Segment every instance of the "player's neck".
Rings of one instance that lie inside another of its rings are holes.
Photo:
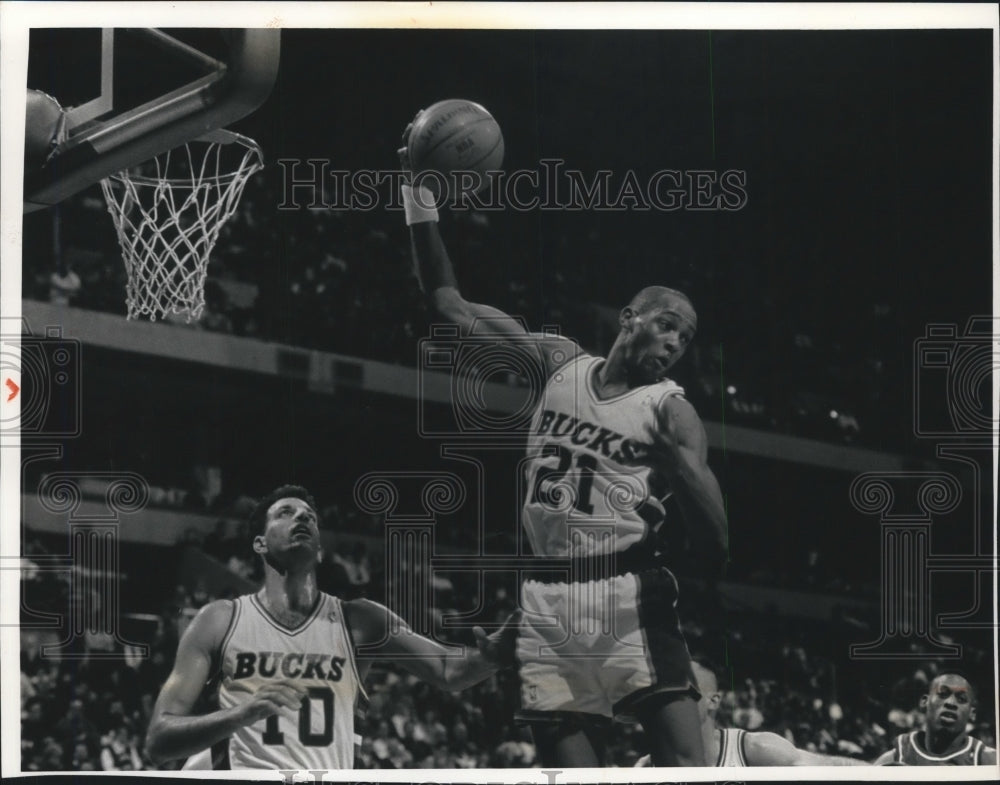
[[[961,749],[967,742],[967,734],[963,732],[957,735],[949,735],[942,733],[935,733],[929,729],[925,728],[922,740],[925,746],[925,751],[933,755],[942,756],[951,754]]]
[[[630,381],[622,353],[616,350],[617,345],[612,347],[607,357],[598,367],[593,377],[594,390],[600,398],[610,398],[627,392],[635,386]]]
[[[717,726],[714,721],[710,720],[701,724],[701,728],[706,766],[716,766],[718,761],[720,751],[722,731]]]
[[[277,615],[295,615],[308,614],[315,605],[318,594],[315,571],[299,572],[290,571],[282,574],[268,567],[265,574],[265,580],[261,598],[268,610]]]

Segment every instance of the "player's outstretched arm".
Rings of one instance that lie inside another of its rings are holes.
[[[427,188],[407,182],[400,186],[407,224],[410,230],[411,247],[416,273],[421,289],[437,313],[460,326],[465,331],[470,331],[476,323],[495,334],[525,337],[528,333],[520,322],[497,308],[468,301],[460,293],[452,264],[438,227],[438,215],[433,194]],[[407,153],[407,143],[413,123],[409,123],[403,135],[404,146],[397,151],[401,166],[408,181],[412,181]]]
[[[513,662],[514,637],[516,633],[516,616],[511,616],[500,630],[487,636],[481,628],[473,629],[477,639],[477,649],[461,646],[448,647],[416,633],[404,620],[384,606],[368,600],[358,600],[344,603],[344,611],[355,643],[357,658],[366,665],[382,662],[393,662],[419,678],[441,689],[452,691],[464,689],[486,679],[490,675]]]
[[[146,737],[146,753],[157,763],[184,758],[208,748],[241,728],[277,712],[282,706],[297,711],[305,693],[301,687],[289,682],[281,682],[262,688],[247,702],[236,707],[196,716],[190,714],[209,677],[213,662],[218,655],[232,615],[232,601],[216,601],[205,606],[191,622],[180,641],[174,666],[157,699]]]
[[[410,224],[411,248],[417,276],[422,290],[437,313],[468,332],[475,326],[492,334],[522,338],[528,337],[527,331],[521,322],[495,307],[466,300],[459,290],[451,262],[435,218]],[[414,193],[410,187],[404,185],[404,200],[412,202],[418,200],[429,201],[433,198],[425,191]]]
[[[744,735],[744,752],[749,766],[862,766],[869,765],[867,762],[847,757],[818,754],[796,748],[792,743],[778,734],[767,732],[750,732]]]
[[[691,404],[683,398],[667,395],[660,403],[657,410],[659,425],[652,433],[652,458],[655,469],[665,475],[682,511],[689,534],[699,550],[708,557],[721,563],[727,553],[728,543],[726,514],[719,483],[707,463],[707,439],[703,425]]]
[[[463,332],[502,338],[506,337],[522,342],[533,337],[527,330],[523,322],[495,307],[469,301],[461,293],[450,258],[438,227],[438,216],[433,196],[428,189],[407,183],[402,186],[402,197],[411,239],[411,249],[418,281],[422,290],[437,314],[460,327]],[[536,342],[547,375],[563,362],[580,352],[574,341],[560,338],[547,338]],[[398,152],[402,168],[409,178],[409,165],[406,144],[412,123],[403,134],[404,145]]]

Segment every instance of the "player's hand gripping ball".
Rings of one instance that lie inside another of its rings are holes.
[[[488,110],[478,103],[462,99],[450,99],[435,103],[426,109],[420,110],[404,132],[403,139],[405,146],[399,152],[404,167],[410,169],[412,184],[425,186],[436,196],[446,193],[450,187],[477,193],[489,184],[488,172],[498,170],[504,158],[504,142],[500,127]]]

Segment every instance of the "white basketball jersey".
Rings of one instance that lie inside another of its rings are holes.
[[[745,729],[719,729],[720,739],[720,746],[718,759],[715,765],[719,767],[748,767],[749,765],[746,759],[744,745]]]
[[[549,380],[533,420],[528,443],[525,498],[521,520],[536,556],[583,557],[622,551],[641,542],[663,521],[664,509],[661,500],[670,495],[669,487],[650,488],[650,468],[632,463],[641,457],[650,439],[648,428],[657,426],[656,407],[665,396],[683,396],[683,389],[670,380],[636,388],[608,399],[597,398],[593,379],[604,358],[582,354],[556,371]]]
[[[321,592],[312,614],[296,628],[288,628],[271,616],[254,594],[236,598],[232,620],[221,650],[221,680],[218,692],[218,707],[225,710],[245,702],[270,680],[293,679],[304,685],[308,693],[297,711],[286,710],[238,730],[234,735],[211,748],[211,769],[333,770],[353,768],[355,747],[361,743],[354,730],[355,714],[363,711],[368,701],[355,664],[353,648],[339,599]],[[200,767],[194,758],[184,768]]]

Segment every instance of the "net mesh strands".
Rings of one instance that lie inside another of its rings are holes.
[[[187,322],[200,318],[205,303],[204,290],[209,259],[223,225],[235,213],[247,181],[264,166],[260,148],[253,140],[228,132],[217,132],[161,154],[140,166],[110,176],[100,182],[109,211],[113,218],[127,274],[126,297],[129,320],[147,316],[153,321],[171,314],[187,314]]]

